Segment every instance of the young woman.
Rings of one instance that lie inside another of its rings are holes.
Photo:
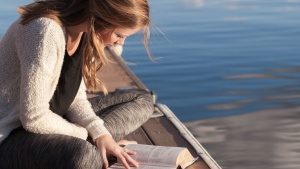
[[[107,93],[104,85],[96,77],[96,70],[101,69],[109,63],[104,51],[105,46],[122,45],[127,37],[141,30],[144,34],[144,44],[148,52],[147,44],[150,22],[148,0],[39,0],[18,9],[21,14],[21,18],[14,22],[0,41],[0,77],[1,81],[0,90],[0,168],[44,169],[49,168],[91,169],[95,168],[108,167],[107,155],[113,155],[123,162],[124,167],[128,169],[130,164],[138,168],[138,163],[128,155],[135,153],[119,146],[118,143],[125,136],[139,127],[149,118],[153,111],[152,96],[145,90],[131,90],[112,93]],[[93,90],[97,88],[97,81],[107,95],[89,101],[86,96],[86,89]],[[89,136],[91,142],[87,141]]]

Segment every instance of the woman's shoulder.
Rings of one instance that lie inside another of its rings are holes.
[[[56,31],[63,31],[63,27],[58,23],[52,19],[45,17],[39,17],[41,18],[37,18],[30,21],[30,22],[21,26],[25,27],[29,27],[28,28],[36,30],[37,29],[41,30],[45,30],[52,29]],[[21,21],[19,18],[19,24],[21,24],[20,21]]]
[[[34,19],[29,22],[25,24],[21,24],[21,19],[18,20],[17,23],[18,26],[16,34],[17,37],[21,38],[23,37],[29,40],[28,38],[30,37],[34,38],[31,40],[37,40],[42,38],[43,39],[47,41],[53,41],[63,43],[65,43],[65,32],[64,28],[55,21],[52,19],[44,17],[39,17],[41,18]]]
[[[40,33],[38,34],[45,33],[48,31],[52,31],[57,33],[57,35],[61,35],[59,34],[62,33],[64,34],[65,32],[64,28],[61,26],[55,21],[49,18],[43,17],[38,18],[34,19],[29,22],[25,24],[21,24],[22,18],[20,17],[11,24],[7,31],[7,32],[11,32],[15,36],[20,36],[25,33],[31,34],[35,33],[34,34]]]

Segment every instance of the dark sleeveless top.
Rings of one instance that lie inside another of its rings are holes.
[[[82,78],[82,53],[86,37],[85,33],[83,33],[78,47],[72,57],[70,57],[66,49],[66,52],[65,50],[64,60],[60,76],[57,87],[52,98],[50,102],[50,108],[53,112],[62,116],[64,115],[71,104],[74,100],[80,86],[80,85]]]

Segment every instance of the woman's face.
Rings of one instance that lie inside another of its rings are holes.
[[[112,31],[113,32],[105,33],[101,33],[103,40],[105,46],[112,46],[117,44],[118,45],[123,45],[127,37],[132,35],[136,33],[141,29],[139,28],[133,28],[135,29],[127,28],[117,28]]]

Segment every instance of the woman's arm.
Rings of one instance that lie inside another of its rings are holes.
[[[20,86],[20,111],[19,116],[23,126],[27,130],[34,133],[47,134],[61,134],[73,136],[85,139],[87,138],[87,131],[82,127],[71,123],[61,117],[50,110],[49,103],[57,84],[61,69],[65,50],[65,37],[62,28],[57,23],[50,19],[42,18],[33,21],[25,25],[20,27],[16,34],[17,39],[16,44],[17,52],[20,60],[21,72],[21,84],[15,84]]]
[[[105,128],[103,120],[95,114],[90,103],[87,98],[86,91],[86,87],[84,81],[82,80],[80,87],[76,96],[74,100],[70,106],[66,115],[67,119],[86,128],[89,133],[95,142],[95,139],[104,134],[110,134],[108,130]]]

